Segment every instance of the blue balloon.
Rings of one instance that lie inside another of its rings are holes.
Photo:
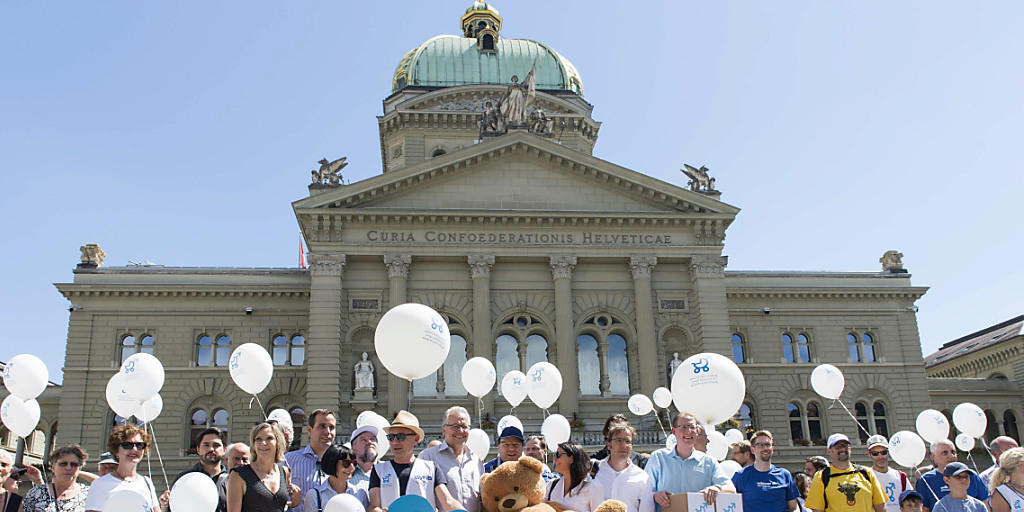
[[[430,504],[427,499],[417,495],[407,495],[397,498],[388,508],[388,512],[434,512],[434,508]]]

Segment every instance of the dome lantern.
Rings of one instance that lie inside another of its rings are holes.
[[[495,52],[502,20],[497,10],[482,0],[478,0],[467,9],[461,20],[461,26],[464,37],[477,39],[477,46],[480,51],[487,52]]]

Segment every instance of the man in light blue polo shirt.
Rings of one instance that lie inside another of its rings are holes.
[[[674,449],[665,448],[655,451],[651,456],[645,468],[649,476],[658,512],[671,506],[671,494],[691,492],[699,492],[703,494],[707,503],[712,504],[719,493],[735,493],[735,489],[731,482],[713,458],[693,448],[698,432],[696,418],[690,413],[680,412],[673,419],[672,432],[676,439],[676,445]]]

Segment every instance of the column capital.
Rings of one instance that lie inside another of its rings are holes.
[[[728,256],[708,255],[695,255],[691,257],[691,261],[688,268],[692,278],[696,279],[704,277],[721,277],[727,264]]]
[[[383,259],[389,278],[399,277],[406,278],[408,275],[412,260],[412,254],[384,254]]]
[[[550,256],[550,267],[551,265],[553,279],[561,279],[559,278],[571,279],[572,273],[577,261],[577,257],[573,256]]]
[[[490,276],[491,269],[495,262],[495,256],[491,255],[469,255],[467,259],[470,269],[471,276],[473,279],[480,278],[486,278]]]
[[[342,276],[346,262],[346,257],[344,254],[330,253],[309,253],[309,272],[314,276]]]
[[[657,257],[651,256],[632,256],[629,261],[629,265],[634,280],[642,278],[650,278],[653,271],[657,263]]]

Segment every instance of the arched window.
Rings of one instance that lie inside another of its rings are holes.
[[[802,416],[800,407],[795,403],[787,403],[787,412],[789,419],[791,439],[793,440],[795,444],[801,444],[797,441],[805,440],[804,433]]]
[[[823,439],[821,422],[818,404],[815,402],[809,402],[806,407],[808,431],[809,437],[812,442],[816,444],[822,444]]]
[[[889,436],[887,422],[887,417],[885,405],[880,401],[875,401],[873,405],[874,433],[887,437]]]
[[[733,419],[739,422],[742,428],[741,429],[746,435],[748,437],[757,430],[757,429],[752,406],[749,402],[744,402]]]
[[[140,352],[152,355],[154,351],[155,339],[152,335],[147,334],[143,334],[140,340],[137,340],[135,335],[127,334],[121,337],[120,346],[120,363],[123,363],[127,358],[136,353]]]
[[[994,414],[991,410],[984,410],[987,422],[986,430],[985,434],[985,438],[990,440],[994,439],[1000,435],[999,430],[999,425]]]
[[[196,364],[201,367],[208,366],[227,366],[231,350],[231,345],[230,337],[224,334],[219,335],[214,343],[208,334],[201,334],[198,338],[196,344]]]
[[[437,372],[434,372],[423,378],[413,380],[413,397],[436,397],[438,392],[437,389]]]
[[[519,364],[518,349],[518,342],[514,336],[507,334],[502,334],[495,339],[496,355],[495,359],[496,363],[497,380],[500,388],[500,381],[507,372],[515,370],[522,371]]]
[[[297,334],[290,339],[286,336],[282,334],[277,334],[272,341],[273,361],[275,366],[300,366],[304,363],[305,337]]]
[[[810,342],[809,335],[802,333],[797,336],[797,348],[798,362],[805,363],[810,362]]]
[[[12,433],[5,427],[0,425],[0,446],[5,447],[10,447],[11,445]]]
[[[222,334],[217,337],[216,344],[216,366],[227,366],[231,351],[231,340],[229,336]]]
[[[781,339],[783,351],[783,355],[785,362],[790,363],[798,362],[796,356],[796,347],[792,335],[788,333],[782,333]]]
[[[858,340],[856,335],[851,333],[852,334],[847,334],[848,347],[850,362],[860,362],[860,354]]]
[[[610,386],[610,392],[614,395],[629,395],[628,367],[626,349],[626,341],[620,334],[611,334],[607,337],[608,343],[608,353],[607,368],[609,376]]]
[[[578,364],[580,391],[581,395],[600,395],[600,380],[601,376],[598,352],[597,341],[594,337],[588,334],[584,334],[577,337],[578,353]]]
[[[874,336],[868,333],[863,333],[859,335],[855,331],[847,334],[848,349],[850,362],[863,362],[868,363],[877,361]]]
[[[532,334],[526,337],[526,363],[522,371],[526,371],[536,363],[548,360],[547,353],[548,343],[544,336],[537,334]],[[499,379],[504,374],[499,374]]]
[[[433,151],[431,156],[434,157],[442,156],[442,155],[446,154],[446,150],[440,148]]]
[[[1003,425],[1004,435],[1011,437],[1016,440],[1020,439],[1019,434],[1016,417],[1012,410],[1006,410],[1003,415]]]
[[[458,334],[453,334],[449,337],[451,338],[450,349],[443,366],[444,378],[444,396],[467,396],[467,392],[462,382],[461,376],[462,368],[465,364],[467,360],[466,347],[467,343],[464,337]]]
[[[485,51],[494,51],[495,49],[494,40],[493,35],[489,34],[485,34],[482,40],[482,49]]]
[[[199,407],[192,410],[189,421],[189,441],[187,453],[192,454],[196,453],[197,443],[199,440],[199,436],[206,428],[215,427],[221,430],[224,434],[224,438],[228,440],[229,414],[226,409],[217,407],[208,409]]]
[[[874,338],[870,333],[865,333],[862,335],[863,347],[863,362],[876,362],[876,358],[874,342]]]
[[[862,427],[857,430],[862,443],[867,441],[868,435],[865,431],[870,429],[870,422],[868,415],[867,406],[862,402],[856,402],[855,407],[855,414],[857,421]]]
[[[737,363],[741,363],[745,362],[744,338],[738,333],[733,333],[731,339],[733,360]]]

